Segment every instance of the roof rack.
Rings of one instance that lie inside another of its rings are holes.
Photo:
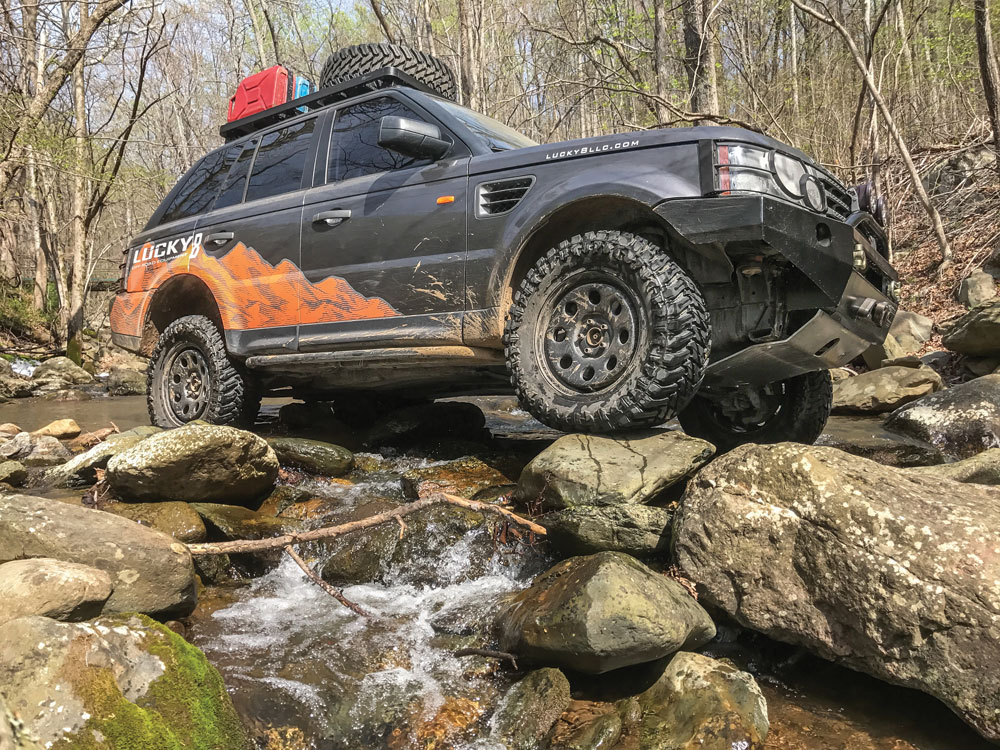
[[[434,90],[417,79],[393,66],[389,66],[375,70],[358,78],[352,79],[336,86],[321,89],[309,95],[292,100],[255,114],[222,125],[219,130],[220,135],[229,142],[277,123],[298,116],[304,110],[315,110],[346,99],[376,90],[400,86],[412,88],[431,94],[437,94]]]

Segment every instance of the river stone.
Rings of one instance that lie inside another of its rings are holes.
[[[574,729],[569,735],[562,738],[556,746],[561,750],[603,750],[616,747],[625,727],[622,717],[618,710],[612,709],[591,719],[581,726]]]
[[[1000,299],[974,308],[953,322],[943,335],[942,342],[947,349],[957,353],[983,357],[1000,355]]]
[[[490,488],[510,484],[510,480],[501,472],[476,457],[468,457],[449,462],[408,470],[403,474],[401,482],[404,495],[407,499],[413,500],[441,492],[467,498],[471,498],[481,492]]]
[[[147,373],[128,367],[115,367],[110,369],[107,383],[109,392],[116,396],[141,395],[146,393],[147,385]]]
[[[194,510],[211,529],[219,532],[226,540],[259,539],[276,536],[303,529],[301,522],[291,519],[284,519],[255,512],[244,507],[211,503],[191,503],[190,508]]]
[[[639,746],[645,750],[763,750],[769,727],[766,701],[752,675],[728,664],[696,653],[679,652],[669,660],[658,680],[637,698],[643,710],[640,728]]]
[[[944,385],[940,376],[933,369],[925,367],[917,369],[900,366],[888,366],[835,382],[833,389],[833,411],[840,413],[884,413],[926,395],[943,389]]]
[[[914,312],[900,309],[896,312],[889,331],[905,349],[915,351],[932,337],[934,323],[932,319]]]
[[[13,398],[24,398],[31,395],[36,385],[33,381],[14,375],[0,375],[0,398],[8,399]]]
[[[677,431],[651,431],[628,437],[607,437],[583,434],[564,435],[534,458],[524,469],[519,481],[515,499],[526,505],[540,504],[542,509],[548,511],[580,506],[594,506],[649,502],[665,489],[686,477],[712,457],[715,448],[709,443]]]
[[[203,653],[167,628],[146,617],[132,614],[101,617],[89,623],[66,624],[42,617],[26,617],[7,623],[0,634],[0,679],[9,708],[23,719],[27,729],[47,747],[85,748],[89,750],[111,750],[167,748],[202,748],[216,750],[250,750],[250,744],[219,673],[205,658]]]
[[[77,621],[97,616],[112,593],[112,581],[106,572],[89,566],[47,558],[33,558],[11,561],[0,565],[0,601],[4,602],[0,614],[0,624],[25,616],[37,615],[60,620]]]
[[[22,721],[14,716],[7,707],[2,694],[0,694],[0,750],[42,750],[42,746],[26,732]]]
[[[166,535],[112,514],[46,498],[21,495],[0,496],[0,563],[28,557],[45,557],[92,566],[106,572],[111,578],[114,590],[104,608],[105,612],[141,612],[163,616],[187,614],[195,605],[195,581],[191,558],[185,547]]]
[[[638,557],[646,557],[666,552],[669,547],[672,512],[664,508],[641,505],[629,504],[613,506],[582,506],[549,513],[536,520],[548,531],[546,538],[552,547],[562,555],[586,555],[604,551],[618,551]]]
[[[655,660],[683,649],[698,648],[715,637],[715,627],[707,613],[679,583],[653,571],[630,556],[616,552],[604,552],[589,556],[570,558],[539,576],[530,587],[511,598],[498,617],[497,626],[502,649],[516,653],[535,663],[564,667],[591,674],[599,674],[621,667]]]
[[[96,470],[105,468],[112,457],[136,445],[150,435],[161,432],[160,428],[149,426],[142,426],[120,433],[110,435],[104,440],[83,453],[76,456],[60,466],[54,467],[46,471],[44,477],[44,484],[60,487],[71,487],[92,484],[96,481]]]
[[[946,459],[939,449],[925,442],[886,430],[881,420],[871,417],[832,415],[828,420],[821,436],[817,439],[816,444],[828,446],[884,464],[904,467],[940,464]]]
[[[58,356],[46,360],[36,367],[31,377],[37,384],[43,384],[47,386],[61,386],[86,384],[94,382],[94,377],[88,372],[65,356]]]
[[[544,668],[530,672],[507,691],[490,721],[490,739],[501,744],[507,750],[534,750],[545,746],[545,740],[555,723],[570,703],[570,684],[561,671],[553,668]]]
[[[107,478],[113,490],[123,498],[137,500],[213,501],[246,504],[258,502],[273,488],[278,472],[278,459],[266,441],[252,433],[230,427],[202,424],[194,424],[153,435],[110,459],[107,468]]]
[[[956,462],[924,467],[915,467],[908,470],[915,475],[932,476],[960,482],[989,485],[1000,485],[1000,448],[993,448],[968,458]]]
[[[981,270],[976,270],[961,281],[957,295],[958,301],[968,307],[973,308],[983,304],[997,297],[995,282],[993,276]]]
[[[112,503],[104,507],[103,510],[137,522],[168,535],[181,542],[188,543],[197,543],[205,541],[207,533],[205,525],[201,517],[190,504],[175,501],[140,503]]]
[[[18,487],[23,486],[27,478],[28,474],[27,470],[24,465],[17,461],[8,460],[6,461],[0,461],[0,482],[14,487]]]
[[[78,423],[70,418],[54,421],[31,433],[33,437],[49,436],[62,440],[69,440],[78,436],[82,431]]]
[[[16,423],[6,423],[0,424],[0,437],[12,437],[19,433],[24,431]]]
[[[888,429],[932,443],[946,453],[959,458],[966,458],[989,448],[1000,447],[1000,375],[994,374],[975,379],[921,398],[894,411],[884,423]]]
[[[280,465],[301,469],[324,476],[338,477],[350,470],[353,462],[353,454],[346,449],[336,445],[316,440],[300,438],[272,438],[267,441],[276,454]]]
[[[883,342],[877,344],[873,344],[862,353],[863,360],[869,369],[874,370],[883,366],[885,362],[897,359],[910,353],[900,344],[892,334],[887,334]]]
[[[37,467],[57,465],[70,460],[72,456],[59,440],[50,436],[34,436],[26,432],[22,432],[0,443],[0,457],[16,460],[29,467]]]
[[[728,613],[740,624],[779,640],[807,647],[821,657],[937,697],[991,741],[1000,741],[1000,556],[1000,489],[952,481],[884,466],[828,448],[786,443],[770,446],[744,445],[710,464],[690,483],[675,522],[674,547],[679,567],[696,582],[703,601]]]

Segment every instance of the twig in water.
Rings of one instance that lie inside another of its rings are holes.
[[[470,656],[475,655],[509,661],[514,669],[518,669],[515,655],[510,653],[486,649],[474,648],[463,648],[456,651],[452,654],[456,657]]]
[[[335,588],[322,579],[311,569],[303,558],[290,545],[284,547],[284,551],[291,557],[307,576],[310,580],[346,607],[362,617],[371,617],[369,613],[357,604],[346,598],[340,590]]]

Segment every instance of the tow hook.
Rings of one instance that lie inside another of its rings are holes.
[[[889,303],[871,298],[863,297],[850,297],[848,310],[855,318],[862,319],[868,319],[880,327],[884,327],[893,314],[893,308]]]

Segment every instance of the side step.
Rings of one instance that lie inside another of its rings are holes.
[[[250,356],[245,363],[248,368],[256,370],[289,370],[335,368],[402,367],[446,365],[471,366],[495,366],[504,364],[503,353],[498,350],[460,346],[427,346],[423,347],[405,347],[266,355]]]

